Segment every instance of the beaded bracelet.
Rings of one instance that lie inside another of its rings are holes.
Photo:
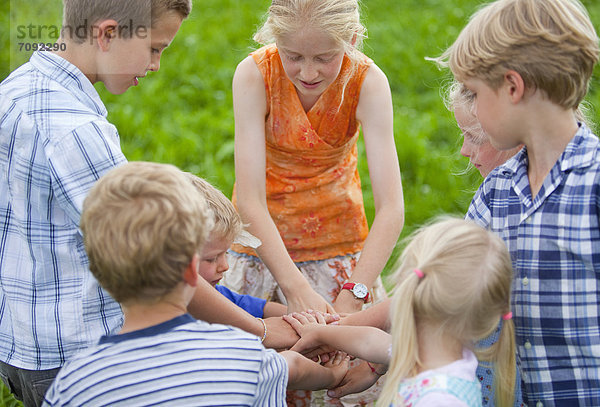
[[[265,322],[264,319],[260,318],[255,318],[261,321],[263,325],[264,329],[264,333],[261,340],[261,343],[263,343],[266,338],[267,334],[267,327]]]

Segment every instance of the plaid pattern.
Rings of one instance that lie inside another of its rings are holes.
[[[544,406],[600,406],[600,311],[598,273],[600,269],[600,230],[598,221],[600,200],[600,169],[599,140],[583,123],[580,128],[546,178],[537,196],[532,200],[527,174],[527,152],[525,148],[512,159],[492,172],[484,182],[473,199],[467,217],[499,234],[506,242],[512,257],[515,273],[512,290],[518,357],[522,375],[525,401],[532,405],[542,402]]]
[[[119,327],[123,319],[119,305],[102,290],[88,270],[88,263],[78,225],[83,200],[94,182],[105,172],[126,161],[120,149],[118,132],[106,119],[106,110],[92,84],[76,67],[54,54],[35,52],[28,62],[16,70],[0,84],[0,360],[15,367],[34,370],[52,369],[61,366],[71,355]]]
[[[477,378],[481,385],[482,395],[482,407],[491,407],[495,406],[494,368],[492,364],[488,362],[480,362],[476,371]],[[514,397],[513,407],[525,407],[522,396],[520,371],[517,369],[515,378]],[[493,334],[477,343],[475,347],[485,349],[493,344],[498,340],[501,328],[501,324],[499,324],[497,329]]]

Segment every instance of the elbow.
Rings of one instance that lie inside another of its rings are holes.
[[[385,224],[387,229],[392,231],[399,236],[402,230],[404,225],[405,217],[404,206],[402,198],[396,200],[392,200],[378,209],[376,209],[376,217],[381,215],[381,218],[385,220]]]
[[[393,209],[393,224],[396,229],[397,229],[399,235],[402,230],[404,225],[405,219],[405,215],[403,202],[401,200]]]
[[[236,208],[240,216],[245,223],[252,223],[253,219],[257,216],[257,214],[263,207],[258,200],[253,198],[247,197],[242,197],[238,195],[238,198],[236,204]]]

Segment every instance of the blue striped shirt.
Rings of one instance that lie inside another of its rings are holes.
[[[600,262],[600,146],[598,138],[583,124],[580,128],[546,178],[536,197],[532,198],[527,173],[527,150],[523,150],[487,177],[473,199],[467,217],[499,234],[505,241],[511,254],[514,268],[512,291],[513,310],[516,333],[518,360],[522,373],[524,397],[531,407],[541,402],[544,406],[600,406],[600,286],[599,282]]]
[[[112,168],[127,161],[121,152],[117,129],[106,120],[107,112],[94,87],[78,68],[54,54],[35,52],[27,63],[16,70],[0,84],[0,360],[16,367],[39,371],[58,367],[79,350],[97,341],[100,336],[112,332],[122,324],[122,315],[119,305],[101,289],[89,271],[81,234],[78,227],[82,203],[88,191],[98,178]]]
[[[64,366],[47,392],[44,405],[58,406],[285,406],[285,394],[288,378],[288,368],[285,359],[272,350],[266,350],[257,337],[235,328],[194,320],[188,313],[163,323],[149,328],[114,336],[103,337],[98,345],[93,346],[77,355]]]

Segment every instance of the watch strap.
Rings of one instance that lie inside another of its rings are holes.
[[[353,290],[356,285],[356,283],[351,282],[347,282],[343,284],[342,289],[346,289],[351,291],[354,294]],[[355,298],[363,300],[366,304],[369,300],[370,293],[367,290],[367,293],[365,297],[363,298],[356,297],[356,295],[355,294]]]

